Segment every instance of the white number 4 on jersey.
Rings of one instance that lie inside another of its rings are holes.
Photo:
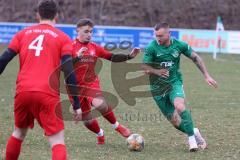
[[[28,49],[31,49],[36,51],[35,54],[35,56],[40,56],[40,53],[42,49],[43,51],[42,43],[43,45],[44,35],[40,35],[32,41],[28,47]]]

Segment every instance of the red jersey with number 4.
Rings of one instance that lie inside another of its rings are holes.
[[[78,63],[76,63],[74,67],[77,78],[78,84],[79,85],[83,87],[86,86],[94,88],[99,88],[99,79],[95,70],[97,70],[101,69],[100,66],[97,68],[95,67],[98,58],[110,59],[112,55],[112,53],[111,53],[100,46],[92,42],[86,43],[82,43],[78,40],[76,39],[73,43],[73,57],[77,57],[77,54],[79,50],[83,47],[86,47],[87,49],[88,50],[84,52],[81,59]]]
[[[20,65],[20,69],[16,83],[16,94],[26,91],[38,91],[53,95],[59,95],[59,83],[60,69],[56,70],[60,65],[61,61],[61,57],[68,54],[72,55],[72,43],[70,38],[64,33],[58,29],[50,25],[46,24],[39,24],[27,28],[20,31],[15,35],[9,45],[9,48],[13,50],[19,54]]]

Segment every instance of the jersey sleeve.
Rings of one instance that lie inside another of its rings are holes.
[[[20,34],[18,33],[15,35],[14,36],[10,43],[9,44],[8,48],[12,49],[14,52],[19,53],[20,49]]]
[[[154,52],[153,49],[149,46],[145,48],[144,53],[143,59],[143,63],[152,63],[153,62],[154,54],[153,56]]]
[[[110,60],[113,54],[107,50],[106,51],[103,47],[96,45],[96,49],[97,49],[96,55],[101,58],[103,58],[109,60]]]
[[[66,35],[64,35],[62,40],[61,51],[61,56],[68,55],[74,56],[73,55],[73,49],[72,45],[73,47],[71,39]]]
[[[186,43],[185,42],[181,42],[181,50],[184,55],[188,57],[190,57],[193,51],[191,47]]]

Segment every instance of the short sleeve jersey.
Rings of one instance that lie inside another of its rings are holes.
[[[50,25],[46,24],[39,24],[24,29],[18,32],[13,38],[8,47],[13,50],[19,55],[20,67],[16,83],[16,94],[25,91],[38,91],[53,95],[59,95],[59,85],[60,69],[58,69],[61,61],[61,57],[65,55],[72,55],[72,42],[70,38],[64,33],[58,29]]]
[[[181,81],[182,83],[182,76],[180,70],[180,58],[181,54],[183,54],[188,57],[190,57],[192,53],[192,48],[186,43],[182,41],[174,39],[171,39],[171,43],[168,47],[159,44],[156,40],[151,41],[149,44],[145,49],[144,57],[143,58],[143,62],[152,66],[159,69],[161,68],[165,68],[169,70],[169,76],[168,78],[156,77],[151,80],[150,78],[150,82],[152,84],[160,84],[164,82],[169,83],[173,83],[177,81]]]

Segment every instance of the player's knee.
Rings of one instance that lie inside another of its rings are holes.
[[[24,139],[26,136],[28,129],[27,128],[25,129],[21,129],[16,127],[14,130],[13,134],[12,134],[15,138],[19,139],[24,140]]]
[[[92,105],[97,109],[102,111],[103,110],[107,109],[107,105],[103,97],[98,97],[100,98],[94,98],[92,102]]]
[[[63,130],[53,135],[49,136],[48,135],[48,140],[51,147],[52,147],[58,144],[63,144],[64,146],[64,131]]]
[[[177,112],[178,111],[174,111],[174,112],[170,121],[171,121],[172,124],[176,127],[178,127],[179,126],[181,122],[181,118]]]
[[[178,113],[181,114],[185,109],[185,99],[180,97],[178,97],[174,99],[174,106]]]
[[[176,103],[175,108],[176,109],[178,113],[182,113],[185,109],[186,108],[184,103]]]

